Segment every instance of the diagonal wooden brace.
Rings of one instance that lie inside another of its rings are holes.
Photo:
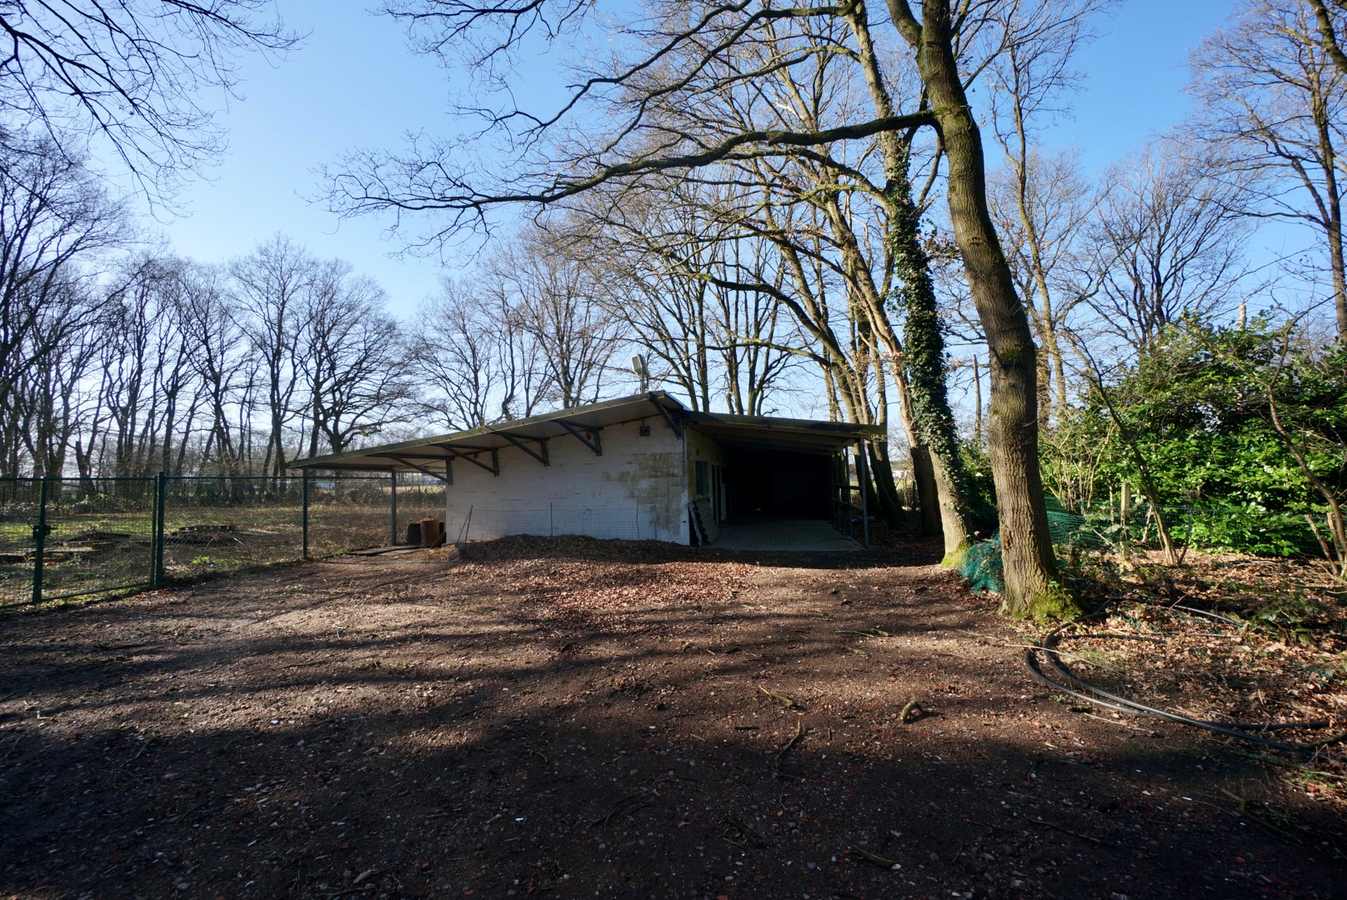
[[[391,459],[447,484],[452,483],[452,479],[446,468],[446,473],[438,473],[429,468],[404,457],[392,454],[381,454]]]
[[[681,439],[683,435],[682,427],[671,413],[661,404],[654,399],[652,394],[652,401],[666,422],[677,438]]]
[[[517,438],[505,433],[497,433],[502,438],[540,462],[544,466],[550,466],[547,438]],[[524,442],[536,442],[540,448],[535,451]]]
[[[587,447],[594,452],[596,456],[602,456],[599,428],[588,427],[582,426],[578,427],[566,421],[558,421],[558,424],[579,440]]]
[[[463,460],[491,472],[495,476],[499,477],[499,470],[498,451],[493,448],[483,448],[475,452],[482,452],[488,449],[491,454],[491,464],[489,465],[457,448],[444,444],[433,444],[439,448],[450,454],[451,458]]]

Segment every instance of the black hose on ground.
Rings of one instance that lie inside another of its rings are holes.
[[[1062,662],[1055,648],[1064,630],[1076,623],[1065,623],[1051,630],[1036,646],[1025,651],[1024,662],[1031,676],[1037,681],[1059,692],[1107,709],[1184,724],[1275,749],[1305,753],[1347,739],[1347,732],[1318,741],[1304,744],[1290,744],[1261,737],[1253,733],[1295,729],[1310,730],[1328,727],[1331,723],[1327,720],[1285,723],[1244,723],[1201,720],[1138,702],[1102,689],[1075,676]],[[1038,662],[1038,653],[1044,655],[1059,681],[1054,680],[1044,673]],[[1234,620],[1200,610],[1183,608],[1188,611],[1237,624]]]

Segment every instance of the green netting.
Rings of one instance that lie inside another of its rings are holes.
[[[1001,538],[998,530],[989,540],[973,545],[967,552],[957,570],[968,582],[971,590],[1004,593],[1003,563],[1001,552]],[[1046,501],[1049,530],[1054,547],[1100,547],[1103,543],[1096,531],[1088,526],[1086,517],[1069,512],[1054,498],[1048,497]]]
[[[976,592],[987,591],[1000,594],[1004,592],[1003,566],[1001,552],[1001,540],[999,531],[989,540],[973,545],[966,553],[958,569],[959,573],[967,580],[971,589]]]
[[[1084,542],[1089,543],[1097,540],[1097,536],[1085,528],[1087,520],[1084,516],[1069,512],[1054,498],[1047,498],[1046,502],[1048,523],[1052,541],[1055,546]]]

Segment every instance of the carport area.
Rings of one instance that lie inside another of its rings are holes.
[[[844,551],[860,549],[866,542],[864,505],[859,487],[865,473],[865,443],[880,436],[874,426],[692,412],[685,417],[693,436],[688,445],[695,476],[688,488],[709,545],[723,549],[750,551]]]
[[[737,523],[730,520],[721,524],[719,537],[714,544],[716,548],[737,551],[847,552],[861,550],[861,544],[856,540],[841,533],[828,522],[815,519],[784,519]]]

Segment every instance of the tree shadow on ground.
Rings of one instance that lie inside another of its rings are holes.
[[[966,896],[1001,897],[1341,896],[1341,823],[1328,807],[1271,805],[1265,767],[1204,736],[1140,720],[1115,721],[1053,701],[1018,669],[1017,636],[939,571],[886,567],[841,574],[800,567],[765,569],[749,590],[713,603],[638,606],[612,614],[558,619],[486,560],[470,570],[420,564],[317,564],[89,609],[6,618],[0,731],[4,800],[0,810],[0,893],[29,897],[504,897],[551,891],[573,896],[715,898]],[[911,698],[921,703],[913,721],[900,716]]]

